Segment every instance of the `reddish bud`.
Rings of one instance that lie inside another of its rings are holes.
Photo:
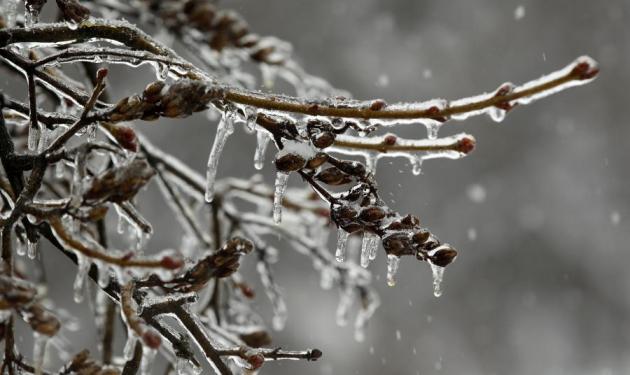
[[[475,139],[471,137],[464,137],[457,142],[456,149],[459,153],[467,154],[473,151],[475,147]]]
[[[393,134],[388,134],[384,136],[383,140],[383,144],[386,145],[391,146],[396,144],[397,142],[397,136]]]
[[[240,283],[236,285],[238,286],[238,287],[246,298],[251,299],[252,299],[255,297],[255,293],[253,289],[248,285],[244,283]]]
[[[380,99],[376,99],[371,102],[369,109],[373,111],[379,111],[387,106],[387,104],[384,100]]]
[[[252,369],[259,369],[264,363],[265,359],[263,355],[259,353],[251,355],[250,354],[247,358],[248,363],[251,365]]]
[[[105,79],[107,77],[108,73],[108,69],[106,68],[101,68],[97,70],[96,75],[97,80],[101,81]]]
[[[576,64],[572,70],[571,75],[577,76],[581,80],[591,79],[595,77],[599,72],[599,68],[592,66],[588,61],[583,61]]]
[[[144,344],[153,349],[156,349],[160,347],[161,343],[161,337],[156,333],[150,330],[147,330],[142,336],[142,337]]]
[[[165,256],[160,260],[160,265],[164,268],[172,270],[175,270],[181,268],[184,264],[183,260],[180,258],[174,258],[170,256]]]
[[[125,149],[133,152],[137,152],[139,146],[137,137],[135,131],[131,128],[124,126],[117,126],[109,128],[110,132],[119,144],[119,145]]]

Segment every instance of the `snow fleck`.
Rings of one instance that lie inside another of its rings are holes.
[[[433,76],[432,70],[430,69],[424,69],[422,73],[423,78],[426,79],[431,79]]]
[[[610,215],[610,220],[612,224],[616,226],[619,225],[619,224],[621,220],[621,214],[617,211],[612,211]]]
[[[514,19],[518,21],[519,20],[523,19],[525,17],[526,13],[525,7],[523,5],[519,5],[514,11]]]
[[[477,238],[477,230],[474,228],[469,228],[467,232],[467,236],[470,241],[475,241]]]
[[[389,86],[390,81],[389,76],[385,74],[382,74],[378,76],[376,83],[375,83],[377,87],[385,87]]]
[[[485,200],[487,195],[486,190],[482,185],[478,184],[472,184],[474,185],[470,185],[467,189],[467,193],[468,197],[472,202],[477,203],[483,203]]]

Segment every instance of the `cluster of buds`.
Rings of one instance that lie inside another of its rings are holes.
[[[91,181],[90,186],[84,194],[84,198],[87,203],[97,203],[107,201],[117,203],[121,203],[129,200],[133,198],[144,185],[155,175],[155,171],[145,159],[135,158],[129,162],[119,167],[106,170],[104,173],[96,177]]]
[[[206,257],[200,261],[182,276],[172,281],[180,287],[175,288],[184,292],[196,291],[204,287],[211,278],[223,278],[228,277],[238,270],[240,257],[253,251],[254,246],[251,241],[238,237],[234,237],[226,242],[218,251]]]
[[[4,276],[0,276],[0,311],[5,310],[15,310],[32,329],[39,334],[51,337],[55,335],[59,330],[61,325],[58,319],[43,307],[40,303],[36,301],[36,291],[34,287],[22,281]]]
[[[192,27],[200,33],[209,47],[220,52],[226,48],[242,48],[247,49],[252,60],[269,64],[280,64],[284,62],[276,52],[277,46],[261,43],[262,38],[255,34],[250,33],[248,25],[244,19],[236,12],[228,10],[217,9],[213,1],[205,0],[190,0],[182,2],[178,0],[160,1],[152,1],[158,6],[160,16],[169,28],[177,30],[183,27]]]
[[[186,79],[180,79],[171,84],[161,81],[152,82],[146,87],[141,95],[133,95],[122,99],[112,108],[104,114],[105,119],[112,122],[130,121],[137,119],[148,121],[156,120],[160,117],[180,118],[189,116],[193,113],[207,109],[210,100],[222,97],[222,90],[217,87],[212,87],[201,81]]]

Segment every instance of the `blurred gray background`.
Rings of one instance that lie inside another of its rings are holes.
[[[388,288],[384,280],[386,267],[383,253],[371,265],[383,304],[370,323],[365,343],[354,342],[352,327],[336,327],[334,315],[338,299],[337,292],[319,289],[319,275],[311,270],[311,261],[285,248],[275,269],[286,296],[290,314],[285,331],[274,333],[274,343],[287,349],[317,347],[325,353],[321,361],[267,364],[263,373],[280,374],[630,374],[630,254],[629,131],[630,108],[627,91],[630,86],[630,0],[604,1],[573,0],[539,1],[302,0],[222,1],[223,5],[241,12],[256,33],[277,36],[293,43],[295,55],[306,70],[352,92],[358,98],[382,97],[390,102],[441,97],[453,99],[495,89],[503,81],[522,82],[563,67],[584,53],[600,62],[601,75],[593,84],[569,90],[513,112],[499,125],[485,116],[446,125],[439,135],[467,132],[477,137],[477,149],[468,157],[458,161],[442,160],[426,162],[421,176],[413,176],[405,159],[387,159],[379,164],[377,176],[383,196],[393,208],[418,214],[426,226],[460,251],[460,257],[446,271],[443,297],[433,298],[430,268],[409,258],[401,262],[396,288]],[[202,171],[214,130],[202,114],[189,121],[160,126],[139,124],[156,142]],[[254,171],[252,160],[256,140],[240,131],[227,144],[218,175],[250,176]],[[163,229],[150,243],[156,247],[176,246],[178,239]],[[173,223],[156,202],[142,202],[149,216],[162,214],[162,225]],[[423,126],[400,129],[406,137],[425,137]],[[95,337],[84,332],[72,339],[77,348],[92,342]],[[69,288],[73,275],[68,264],[68,274],[58,281]],[[58,292],[52,296],[72,306],[71,297]],[[258,299],[263,312],[270,309],[260,291]],[[274,176],[270,164],[262,171],[269,182]]]

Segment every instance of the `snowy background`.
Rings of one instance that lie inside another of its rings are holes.
[[[293,43],[296,57],[308,71],[361,98],[381,97],[390,102],[441,97],[453,99],[494,89],[504,81],[519,83],[563,67],[584,53],[599,61],[602,72],[596,82],[512,111],[501,125],[485,117],[447,124],[440,136],[464,131],[477,137],[477,150],[466,159],[427,161],[420,176],[412,176],[407,160],[388,159],[380,163],[377,175],[382,195],[394,209],[418,214],[429,229],[461,251],[458,260],[446,270],[443,297],[432,297],[430,267],[410,259],[402,260],[396,287],[388,288],[384,280],[386,268],[383,253],[371,265],[383,304],[370,323],[365,343],[354,342],[352,328],[335,326],[337,292],[319,289],[319,275],[312,271],[311,261],[285,248],[276,267],[278,282],[284,289],[290,313],[285,331],[274,333],[274,343],[288,349],[315,347],[322,349],[325,357],[316,363],[288,362],[266,365],[264,373],[283,374],[625,374],[630,370],[630,245],[630,171],[630,128],[627,90],[630,84],[630,1],[599,2],[584,0],[531,1],[305,0],[226,1],[222,3],[241,12],[258,34],[277,36]],[[138,125],[157,143],[202,171],[215,129],[201,114],[190,121]],[[218,174],[247,177],[255,172],[252,161],[255,139],[240,131],[227,144]],[[51,296],[79,314],[87,312],[88,306],[75,306],[67,292],[75,275],[66,260],[49,257],[47,268],[59,270]],[[178,245],[172,219],[157,202],[143,200],[142,207],[149,217],[157,217],[158,232],[149,245],[160,248]],[[94,332],[87,329],[70,336],[74,347],[94,346]],[[402,128],[400,133],[408,137],[425,137],[424,127]],[[269,164],[262,172],[269,183],[273,180],[274,168]],[[111,85],[131,91],[138,89],[122,81]],[[267,313],[270,307],[260,292],[260,309]],[[252,263],[244,265],[253,277]],[[300,182],[293,176],[289,182],[294,186]]]

